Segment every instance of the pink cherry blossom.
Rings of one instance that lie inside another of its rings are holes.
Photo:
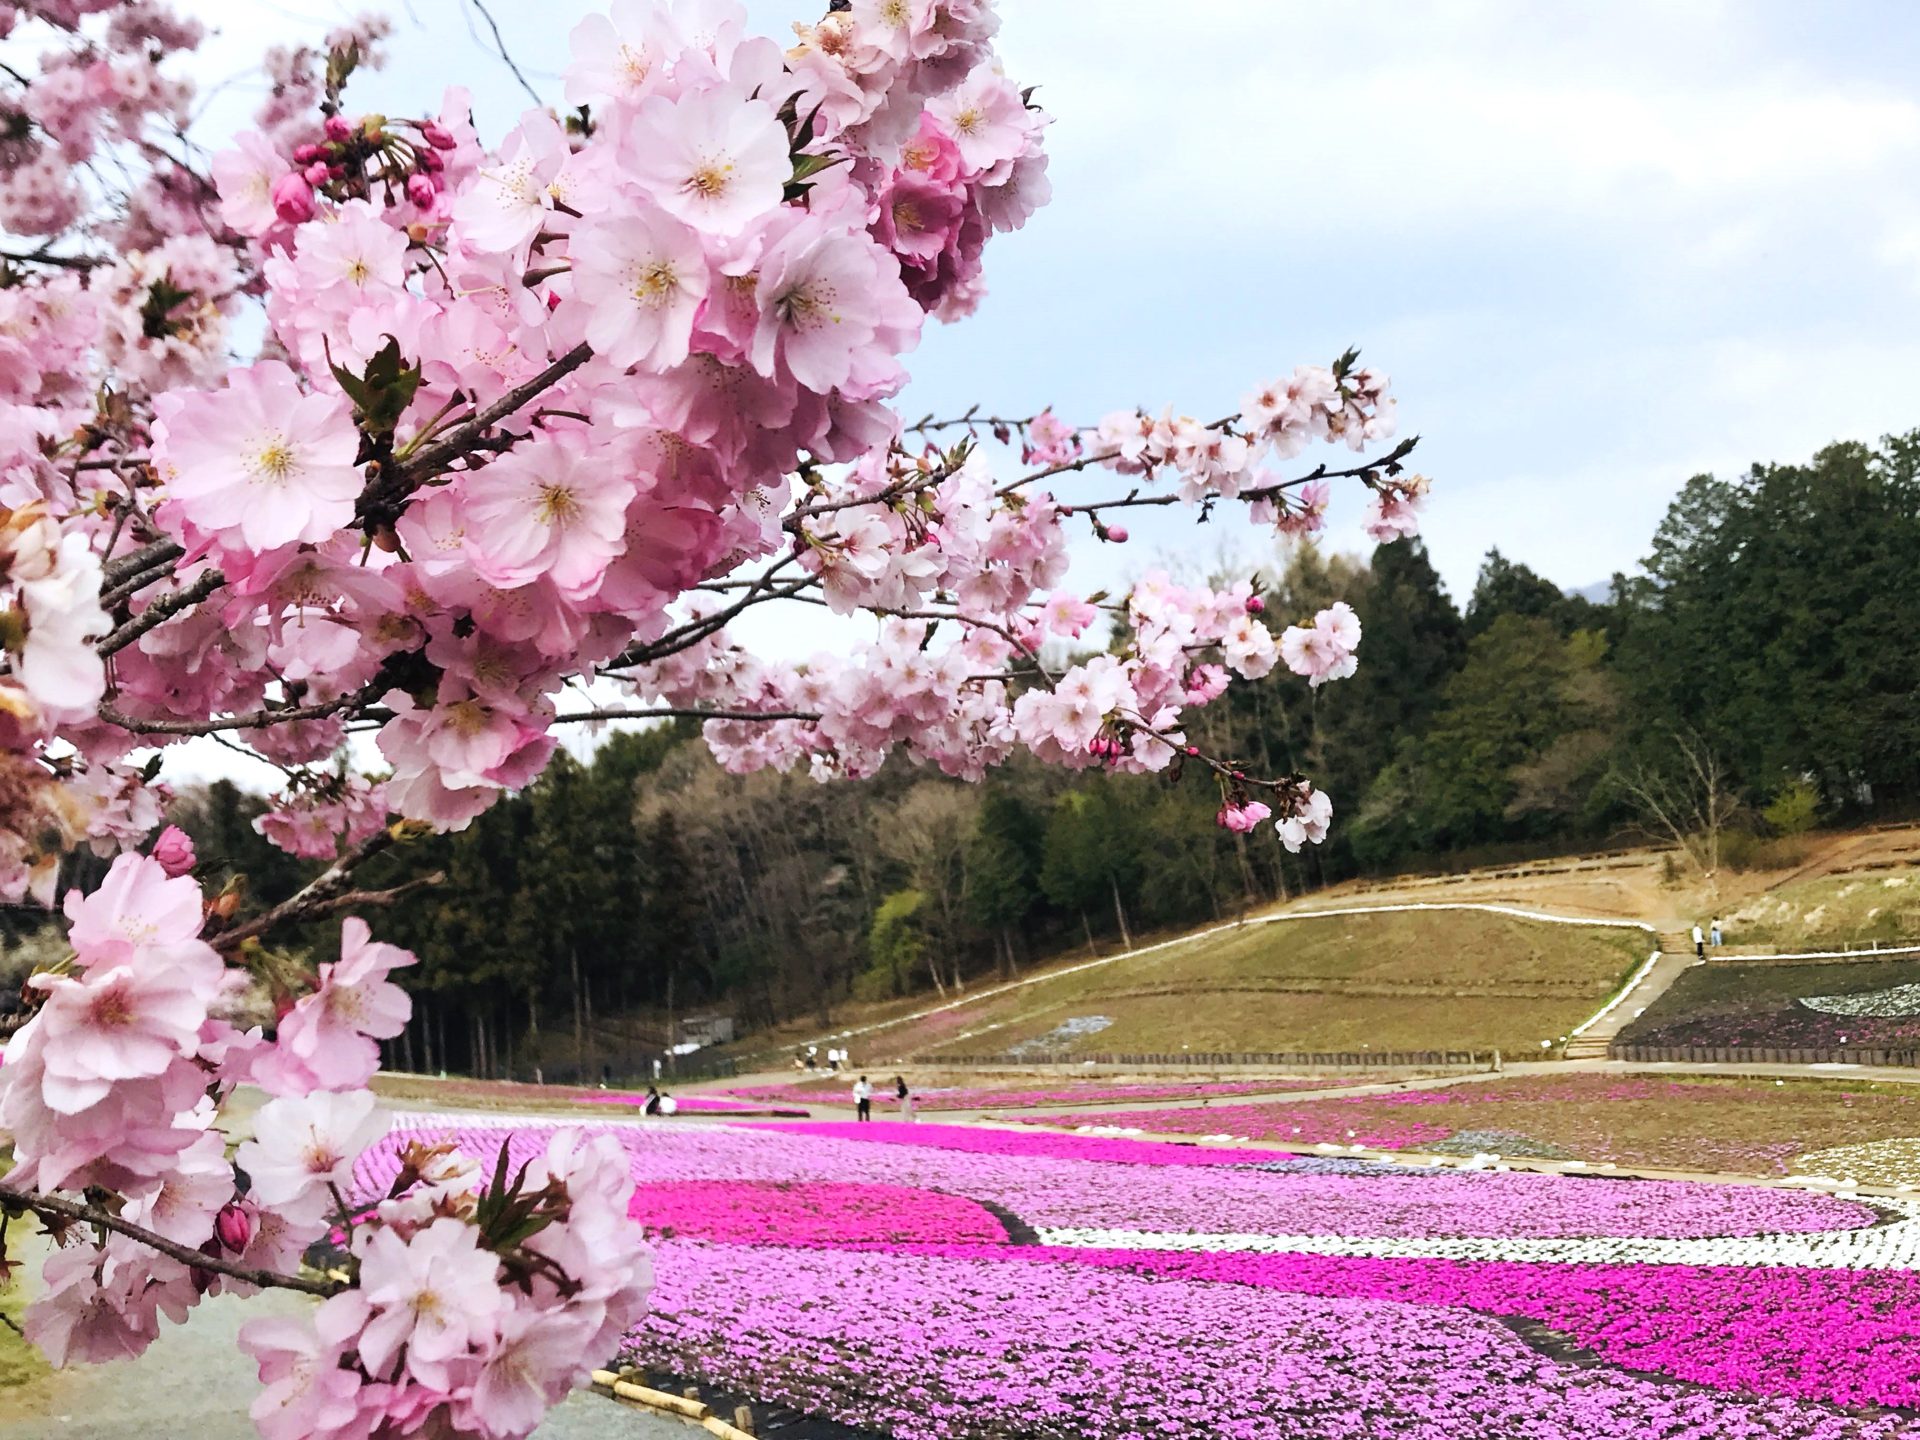
[[[697,232],[669,216],[643,214],[613,225],[584,224],[573,236],[570,246],[576,304],[589,308],[583,324],[586,339],[602,357],[620,368],[637,365],[651,371],[663,371],[683,363],[688,357],[694,321],[709,286],[708,266]]]
[[[155,842],[151,855],[169,877],[177,878],[190,874],[197,862],[192,839],[177,826],[169,825],[161,833]]]
[[[270,361],[232,372],[226,389],[209,395],[162,395],[156,402],[155,460],[181,517],[205,533],[229,536],[236,545],[262,550],[299,541],[318,542],[349,522],[364,479],[353,464],[359,441],[344,400],[304,391],[286,365]]]
[[[521,448],[481,469],[463,488],[466,548],[477,572],[491,584],[511,590],[545,574],[564,593],[590,590],[622,548],[626,509],[634,494],[631,481],[590,457],[583,448],[556,441]]]
[[[787,134],[766,102],[718,90],[685,94],[673,101],[657,96],[642,102],[621,141],[630,154],[629,173],[667,213],[706,234],[735,235],[771,212],[781,201],[784,187],[792,173]]]
[[[365,1232],[356,1249],[361,1269],[361,1293],[372,1314],[356,1338],[361,1361],[375,1377],[391,1379],[396,1361],[404,1350],[406,1370],[419,1382],[443,1391],[454,1387],[450,1362],[465,1356],[471,1346],[491,1343],[506,1302],[499,1280],[499,1258],[480,1247],[474,1227],[457,1219],[443,1217],[423,1227],[407,1238],[385,1228]]]
[[[373,1094],[364,1090],[345,1093],[320,1092],[305,1097],[274,1097],[261,1107],[254,1124],[254,1138],[240,1144],[235,1157],[252,1181],[251,1195],[261,1204],[309,1221],[325,1214],[334,1204],[333,1190],[347,1185],[357,1155],[387,1132],[388,1116],[376,1109]]]
[[[368,924],[356,916],[342,922],[340,960],[319,966],[317,988],[300,999],[278,1024],[275,1047],[253,1063],[253,1076],[272,1095],[298,1095],[320,1090],[349,1091],[367,1083],[379,1066],[378,1040],[395,1038],[405,1027],[412,1009],[408,994],[387,979],[392,970],[416,963],[414,955],[398,947],[371,940]]]
[[[1309,679],[1315,688],[1329,680],[1344,678],[1353,673],[1357,665],[1355,652],[1360,640],[1361,629],[1357,616],[1344,601],[1318,613],[1310,626],[1290,626],[1280,638],[1280,654],[1290,670]]]

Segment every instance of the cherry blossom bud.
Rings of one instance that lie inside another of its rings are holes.
[[[1248,597],[1245,603],[1245,611],[1250,614],[1261,614],[1266,608],[1264,600],[1257,594]]]
[[[326,117],[324,124],[324,129],[328,139],[337,143],[342,143],[350,139],[354,133],[355,127],[342,116],[337,114]]]
[[[1106,533],[1106,539],[1112,543],[1126,543],[1129,537],[1129,533],[1125,527],[1119,526],[1108,526]]]
[[[312,219],[316,212],[311,185],[300,172],[289,172],[274,185],[271,198],[275,214],[286,223],[299,224]]]
[[[429,148],[417,150],[415,154],[415,162],[421,170],[430,173],[439,173],[444,169],[445,163],[438,151]]]
[[[431,207],[434,203],[437,192],[436,186],[430,177],[424,174],[417,173],[407,178],[406,191],[409,198],[415,205],[423,209]]]
[[[326,183],[330,176],[331,168],[325,162],[316,161],[306,167],[302,173],[303,177],[310,186],[317,187]]]
[[[196,855],[192,839],[177,826],[169,825],[160,834],[151,853],[152,857],[166,872],[169,877],[177,878],[190,872],[196,863]]]
[[[1185,753],[1191,757],[1198,757],[1200,753],[1199,747],[1195,745],[1189,745],[1185,747]]]
[[[428,121],[421,126],[421,134],[428,144],[436,150],[447,151],[455,149],[458,144],[450,132],[436,122]]]
[[[316,144],[305,144],[296,148],[292,155],[296,164],[303,167],[323,157],[324,152],[323,147]]]
[[[228,1202],[218,1213],[215,1222],[215,1234],[222,1246],[232,1253],[239,1254],[245,1250],[254,1235],[254,1218],[248,1206],[240,1201]]]

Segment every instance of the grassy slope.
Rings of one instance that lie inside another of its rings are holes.
[[[1730,943],[1774,944],[1815,949],[1872,943],[1920,943],[1920,872],[1908,870],[1887,874],[1840,875],[1784,885],[1747,903],[1728,920]]]
[[[1041,1036],[1073,1017],[1099,1015],[1115,1023],[1066,1047],[1078,1053],[1199,1050],[1534,1049],[1586,1018],[1646,954],[1641,932],[1544,924],[1474,911],[1293,919],[1191,942],[1052,980],[876,1035],[864,1048],[878,1056],[991,1054],[1019,1041]]]
[[[1862,1082],[1570,1075],[1528,1077],[1394,1095],[1243,1105],[1217,1100],[1205,1108],[1126,1114],[1103,1110],[1096,1116],[1102,1124],[1141,1124],[1164,1133],[1228,1133],[1300,1144],[1345,1142],[1348,1131],[1389,1134],[1417,1123],[1477,1139],[1470,1148],[1513,1154],[1543,1153],[1640,1167],[1765,1175],[1787,1173],[1797,1155],[1836,1146],[1920,1135],[1920,1094],[1910,1085]]]

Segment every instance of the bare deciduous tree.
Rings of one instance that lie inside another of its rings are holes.
[[[1670,749],[1659,764],[1644,763],[1613,771],[1612,782],[1636,811],[1641,829],[1652,838],[1672,841],[1717,896],[1722,837],[1730,823],[1742,812],[1741,802],[1731,789],[1727,767],[1708,743],[1695,732],[1675,730],[1670,733]]]

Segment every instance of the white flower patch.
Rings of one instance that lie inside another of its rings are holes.
[[[1824,1013],[1849,1016],[1894,1018],[1920,1015],[1920,983],[1902,985],[1882,990],[1840,995],[1801,997],[1796,1003],[1805,1008]]]
[[[1834,1147],[1802,1155],[1794,1162],[1796,1169],[1813,1174],[1850,1177],[1860,1183],[1888,1186],[1920,1182],[1920,1137],[1905,1137]]]
[[[1920,1266],[1920,1201],[1887,1199],[1875,1203],[1902,1216],[1892,1223],[1871,1228],[1810,1233],[1688,1239],[1639,1237],[1549,1238],[1428,1238],[1309,1235],[1204,1234],[1111,1229],[1040,1228],[1036,1231],[1041,1244],[1067,1247],[1169,1251],[1304,1254],[1365,1258],[1584,1264],[1640,1264],[1906,1271]]]

